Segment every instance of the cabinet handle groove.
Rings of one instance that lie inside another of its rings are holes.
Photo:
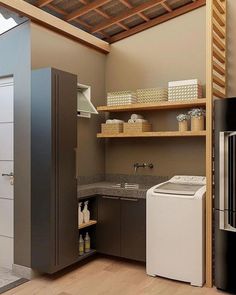
[[[102,196],[102,198],[107,199],[119,200],[119,197],[106,196]]]
[[[127,201],[138,202],[138,199],[132,198],[121,198],[122,201]]]

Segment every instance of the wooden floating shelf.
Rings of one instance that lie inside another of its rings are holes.
[[[155,110],[170,109],[179,109],[183,108],[200,107],[205,107],[206,105],[206,100],[207,99],[204,98],[200,99],[182,101],[166,101],[155,103],[143,103],[127,105],[115,106],[103,106],[97,107],[97,110],[101,112],[120,112],[147,111]]]
[[[93,225],[97,224],[97,221],[95,220],[91,220],[87,223],[84,223],[79,226],[79,229],[82,229]]]
[[[100,138],[124,138],[143,137],[205,137],[206,135],[206,131],[188,131],[184,132],[174,131],[164,131],[160,132],[147,132],[127,134],[126,133],[112,134],[103,134],[101,133],[97,134],[97,137]]]

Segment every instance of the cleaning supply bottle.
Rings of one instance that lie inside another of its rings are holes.
[[[82,208],[82,204],[80,201],[78,211],[79,223],[78,221],[79,225],[80,226],[83,222],[83,217]]]
[[[84,240],[85,246],[85,253],[86,253],[90,252],[91,248],[90,238],[88,232],[87,232]]]
[[[79,255],[83,255],[84,253],[84,241],[82,235],[80,235],[79,242]]]
[[[84,223],[88,223],[90,220],[90,211],[88,209],[88,201],[86,201],[85,204],[83,211],[83,219]]]

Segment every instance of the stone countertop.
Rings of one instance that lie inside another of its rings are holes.
[[[89,184],[83,185],[79,185],[78,188],[78,198],[84,198],[96,195],[101,195],[114,196],[132,198],[146,199],[146,194],[147,190],[151,187],[140,185],[139,189],[134,189],[120,188],[114,187],[115,183],[107,182],[98,182],[96,183]]]

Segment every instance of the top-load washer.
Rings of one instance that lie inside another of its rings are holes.
[[[195,286],[202,286],[205,281],[205,205],[206,183],[206,178],[199,176],[175,176],[168,181],[155,186],[148,190],[146,199],[147,205],[147,274],[153,276],[160,276],[176,280],[188,282]]]

